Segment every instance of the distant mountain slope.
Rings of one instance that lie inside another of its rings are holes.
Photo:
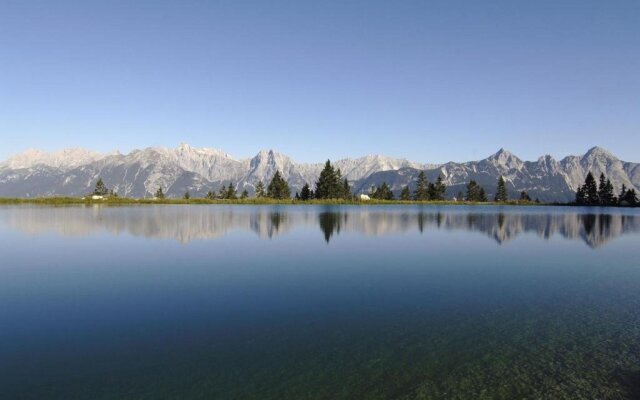
[[[89,193],[100,176],[108,186],[124,197],[150,197],[161,186],[170,197],[178,197],[188,190],[193,196],[202,196],[209,190],[219,190],[222,185],[234,184],[239,191],[246,189],[252,194],[258,181],[267,183],[278,169],[296,193],[306,182],[313,185],[325,163],[298,163],[287,156],[272,150],[263,150],[251,159],[236,159],[219,150],[207,148],[195,148],[185,144],[173,149],[159,147],[136,150],[128,154],[102,154],[82,149],[70,149],[52,153],[29,150],[0,163],[0,197],[28,197],[62,195],[79,196]],[[524,161],[503,149],[483,160],[460,163],[452,162],[441,165],[424,164],[378,155],[371,155],[359,158],[338,160],[333,163],[352,184],[356,193],[368,192],[371,186],[388,182],[396,193],[406,184],[413,186],[420,170],[425,170],[429,180],[433,181],[441,174],[448,186],[447,196],[452,197],[472,179],[485,186],[489,194],[493,193],[498,176],[504,176],[512,198],[522,189],[544,201],[564,201],[572,199],[575,191],[589,170],[598,175],[603,172],[610,178],[618,191],[623,184],[640,189],[640,164],[620,160],[602,148],[594,147],[582,156],[570,156],[558,161],[549,156],[540,157],[537,161]]]
[[[538,198],[542,201],[569,201],[574,199],[576,190],[584,181],[586,174],[590,171],[598,177],[602,172],[613,182],[617,194],[623,184],[638,189],[640,185],[640,170],[637,163],[623,162],[609,152],[599,147],[594,147],[582,156],[568,156],[559,161],[548,155],[540,157],[537,161],[523,161],[511,153],[503,149],[483,160],[463,163],[450,162],[426,171],[427,178],[432,182],[441,174],[448,187],[446,196],[453,197],[460,191],[464,192],[466,184],[471,180],[475,180],[486,189],[490,198],[494,195],[498,178],[501,174],[505,179],[510,197],[515,198],[521,190],[527,191],[532,198]],[[358,182],[356,190],[364,192],[374,185],[378,185],[385,181],[390,184],[395,192],[399,192],[403,186],[409,184],[412,188],[420,171],[410,168],[395,171],[377,172]]]

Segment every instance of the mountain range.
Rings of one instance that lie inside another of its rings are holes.
[[[161,186],[168,197],[180,197],[188,190],[193,197],[204,196],[208,190],[219,190],[223,185],[234,184],[239,192],[245,189],[252,195],[259,180],[267,184],[277,169],[281,172],[295,194],[306,182],[313,186],[325,163],[298,163],[287,156],[272,150],[262,150],[253,158],[235,159],[223,151],[209,148],[198,148],[183,144],[176,148],[152,147],[121,154],[117,152],[105,154],[79,148],[66,149],[58,152],[27,150],[0,163],[0,197],[81,196],[91,192],[98,178],[121,196],[142,198],[151,196]],[[367,193],[372,186],[387,182],[396,194],[406,185],[413,186],[420,171],[424,170],[429,180],[434,182],[440,174],[447,185],[447,197],[452,199],[471,179],[484,186],[490,197],[494,193],[498,176],[504,176],[510,197],[514,198],[524,189],[532,197],[548,202],[562,202],[572,200],[589,170],[597,176],[603,173],[611,180],[617,193],[623,185],[640,191],[640,164],[621,160],[604,148],[594,147],[581,156],[568,156],[558,161],[547,154],[534,161],[525,161],[503,149],[482,160],[465,162],[450,162],[443,164],[428,164],[378,155],[342,159],[332,162],[350,182],[355,193]]]

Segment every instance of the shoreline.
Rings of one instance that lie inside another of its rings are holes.
[[[86,199],[71,197],[44,197],[42,198],[0,198],[0,205],[19,205],[23,204],[38,205],[197,205],[355,205],[359,206],[374,205],[454,205],[461,206],[465,205],[480,206],[488,205],[493,206],[499,205],[520,206],[549,206],[553,205],[560,206],[570,206],[569,204],[557,203],[541,203],[517,201],[497,202],[438,201],[369,200],[367,201],[334,199],[336,200],[309,200],[305,201],[292,199],[288,200],[281,200],[262,198],[228,200],[218,199],[214,200],[202,199],[149,199],[117,198],[100,200]]]

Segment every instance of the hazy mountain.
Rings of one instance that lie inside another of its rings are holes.
[[[250,159],[236,159],[220,150],[207,148],[195,148],[185,144],[173,149],[158,147],[135,150],[127,154],[102,154],[82,149],[70,149],[52,153],[29,150],[0,163],[0,197],[27,197],[61,195],[80,196],[90,192],[100,176],[108,186],[124,197],[149,197],[161,186],[170,197],[178,197],[188,190],[195,196],[202,196],[209,190],[219,190],[222,185],[235,184],[239,192],[246,188],[251,194],[259,181],[268,182],[276,170],[280,170],[295,194],[306,182],[313,185],[325,163],[298,163],[287,156],[272,150],[263,150]],[[472,179],[485,186],[489,194],[493,194],[498,176],[504,176],[512,198],[522,189],[544,201],[564,201],[572,199],[575,191],[589,170],[598,175],[603,171],[611,180],[618,191],[622,184],[640,189],[640,164],[621,161],[606,150],[595,147],[582,156],[570,156],[558,161],[549,156],[540,157],[537,161],[524,161],[503,149],[483,160],[462,163],[450,162],[442,165],[424,164],[378,155],[371,155],[359,158],[338,160],[333,163],[352,184],[357,193],[367,192],[372,185],[378,185],[385,181],[398,193],[405,184],[413,185],[420,170],[426,170],[428,179],[434,181],[440,173],[449,187],[447,194],[451,198]]]

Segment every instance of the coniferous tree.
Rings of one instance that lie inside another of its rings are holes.
[[[504,179],[501,175],[498,180],[497,189],[494,199],[495,202],[505,202],[508,200],[506,187]]]
[[[409,188],[407,184],[406,186],[403,187],[403,188],[400,195],[400,199],[404,201],[409,201],[411,198],[411,193]]]
[[[243,199],[247,199],[249,196],[248,191],[245,189],[244,189],[241,194],[240,198]]]
[[[480,187],[478,199],[478,201],[483,202],[487,202],[488,200],[485,190],[483,187]]]
[[[226,196],[225,198],[230,200],[237,199],[237,192],[234,185],[230,182],[226,190]]]
[[[342,197],[346,200],[348,200],[352,198],[351,188],[346,177],[343,179],[342,190]]]
[[[93,194],[95,195],[104,196],[108,194],[109,192],[108,188],[107,188],[102,179],[103,178],[98,178]]]
[[[261,198],[266,196],[264,185],[262,181],[259,181],[256,186],[255,190],[255,194],[256,198]]]
[[[623,201],[625,197],[627,190],[626,186],[627,185],[623,184],[621,190],[621,191],[618,197],[618,201],[619,203]]]
[[[464,201],[465,199],[464,193],[461,191],[459,191],[456,197],[456,201]]]
[[[417,179],[416,188],[414,192],[414,200],[421,201],[429,200],[429,195],[428,191],[429,187],[428,183],[426,179],[426,175],[424,171],[420,171]]]
[[[394,197],[390,187],[389,186],[386,182],[383,182],[375,191],[372,195],[373,198],[381,200],[393,200]]]
[[[214,200],[216,196],[215,193],[215,191],[209,190],[206,195],[205,198],[208,200]]]
[[[310,187],[308,183],[305,183],[302,188],[300,194],[300,200],[305,201],[307,201],[311,199],[312,198],[311,193]]]
[[[583,205],[586,204],[586,198],[584,186],[580,185],[582,186],[579,186],[577,191],[576,194],[575,203],[579,205]]]
[[[600,204],[606,206],[610,206],[615,204],[615,200],[614,189],[610,179],[605,179],[604,174],[601,174],[600,180],[601,182],[598,193]]]
[[[223,184],[221,188],[220,189],[218,196],[219,199],[227,199],[228,194],[227,193],[227,187]]]
[[[520,201],[525,201],[530,202],[531,200],[531,198],[526,191],[522,190],[520,194]]]
[[[155,195],[156,198],[159,199],[164,199],[165,197],[165,195],[163,191],[162,187],[159,187],[156,192]]]
[[[290,190],[288,184],[282,177],[279,171],[276,171],[269,184],[267,190],[267,196],[274,199],[290,199]]]
[[[584,193],[585,200],[585,204],[590,205],[595,205],[599,204],[599,200],[598,189],[596,181],[592,173],[590,171],[586,176],[583,189]]]
[[[345,196],[341,173],[339,169],[335,170],[328,159],[321,173],[315,187],[315,198],[321,199],[342,198]]]
[[[186,191],[183,196],[183,199],[188,200],[189,200],[191,196],[189,192],[190,191]]]
[[[467,185],[467,189],[466,198],[467,201],[477,202],[482,201],[484,190],[475,180],[471,180]]]
[[[431,200],[434,200],[441,201],[445,200],[446,186],[441,175],[439,175],[434,186],[433,192],[433,196],[431,196]]]
[[[639,205],[639,202],[635,189],[628,189],[625,194],[624,199],[620,200],[623,205],[635,206],[634,207]]]

